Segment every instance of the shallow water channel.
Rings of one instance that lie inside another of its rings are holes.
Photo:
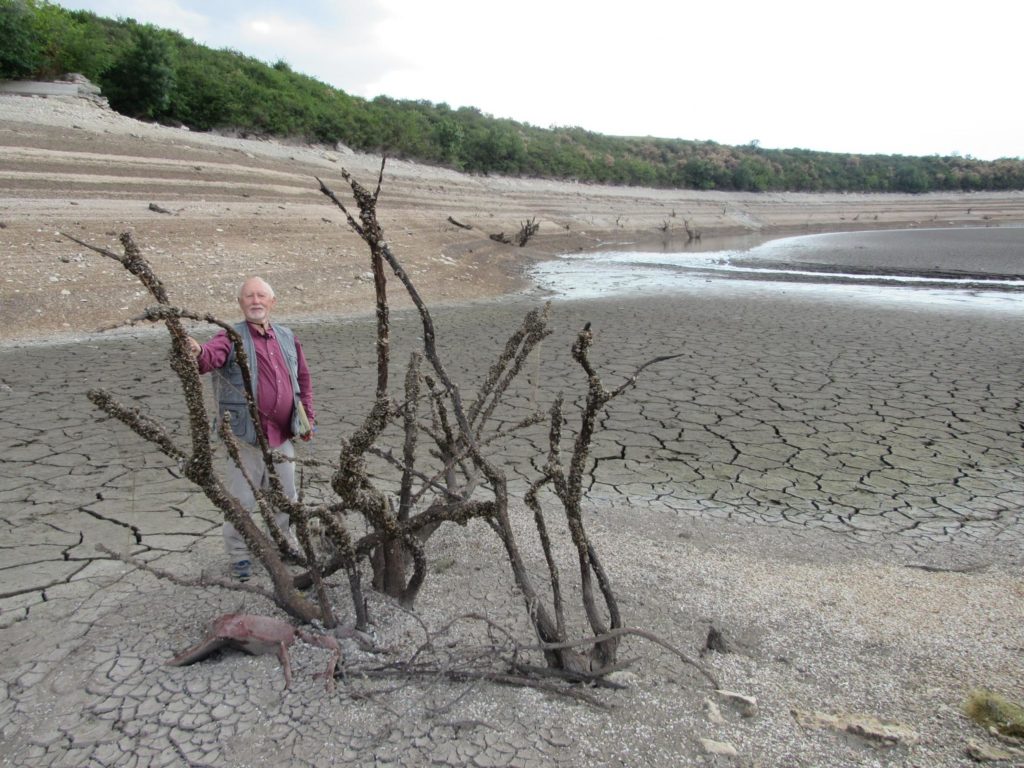
[[[569,300],[631,295],[680,294],[776,295],[782,292],[828,301],[860,301],[890,305],[919,304],[1024,313],[1024,227],[996,227],[831,233],[782,238],[760,243],[758,238],[726,243],[722,250],[707,250],[703,243],[682,252],[634,251],[626,244],[614,250],[568,255],[538,265],[532,272],[533,281],[559,299]]]

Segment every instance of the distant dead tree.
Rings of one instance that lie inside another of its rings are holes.
[[[536,222],[534,217],[529,220],[521,223],[519,232],[517,234],[514,241],[502,232],[488,235],[491,240],[504,244],[511,244],[516,243],[521,247],[525,246],[528,242],[539,230],[539,226]]]
[[[534,217],[526,221],[521,223],[519,233],[517,234],[516,241],[520,247],[525,246],[530,239],[539,231],[539,226]]]
[[[495,414],[535,347],[550,334],[546,308],[530,311],[506,342],[472,396],[466,399],[445,365],[430,311],[386,241],[375,211],[385,171],[383,162],[372,194],[343,170],[356,206],[354,212],[320,179],[320,191],[335,204],[368,247],[376,294],[376,382],[374,398],[359,427],[342,442],[330,483],[336,499],[320,502],[290,502],[272,468],[277,457],[257,430],[271,480],[268,492],[253,488],[267,534],[230,494],[215,467],[201,380],[187,343],[183,320],[202,321],[226,330],[234,344],[251,417],[260,424],[243,346],[232,325],[205,314],[173,306],[164,286],[127,233],[122,235],[123,256],[67,237],[120,263],[144,285],[157,303],[137,319],[164,322],[171,339],[170,365],[184,394],[189,444],[179,444],[172,429],[136,408],[119,403],[107,390],[91,390],[88,397],[103,412],[120,421],[178,463],[184,473],[244,536],[251,552],[270,573],[271,591],[247,583],[236,588],[265,595],[298,621],[337,626],[338,620],[324,581],[339,571],[347,576],[356,630],[369,627],[362,568],[368,562],[375,586],[411,609],[427,575],[426,545],[432,533],[445,523],[482,519],[500,540],[516,587],[535,633],[549,673],[570,680],[595,680],[615,669],[621,637],[636,634],[666,647],[714,681],[699,664],[648,633],[625,625],[610,577],[584,523],[585,475],[592,440],[607,404],[632,388],[644,369],[670,356],[656,357],[642,364],[616,388],[607,388],[588,357],[593,338],[589,322],[578,334],[570,353],[586,377],[587,389],[573,439],[562,438],[569,417],[564,398],[558,395],[545,413],[536,412],[509,426]],[[505,472],[488,451],[518,429],[547,422],[548,452],[524,497],[546,565],[543,576],[531,572],[511,520],[509,490]],[[392,387],[387,271],[396,277],[416,308],[421,324],[421,348],[410,356],[400,386]],[[306,571],[293,576],[281,562],[282,536],[273,521],[276,511],[287,511],[305,557]],[[553,544],[557,530],[567,536],[576,565],[575,587],[568,587]],[[369,474],[367,457],[383,459],[394,475],[383,480]],[[238,463],[237,446],[228,424],[219,432],[230,458]],[[571,616],[568,596],[578,593],[582,615]],[[314,520],[331,546],[315,547]],[[573,637],[582,624],[590,628],[587,638]],[[387,436],[397,430],[401,437],[389,446]]]
[[[701,241],[701,232],[692,228],[688,220],[684,219],[684,229],[687,234],[687,242],[691,243],[695,241]]]

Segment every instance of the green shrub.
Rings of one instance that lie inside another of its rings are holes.
[[[110,20],[84,11],[68,11],[45,0],[0,0],[0,77],[54,77],[70,71],[81,72],[101,86],[113,108],[128,115],[185,125],[195,130],[222,130],[344,144],[358,151],[384,153],[476,173],[492,173],[654,187],[753,191],[795,191],[926,192],[932,190],[1024,190],[1024,162],[1019,158],[985,162],[963,157],[860,156],[798,149],[768,150],[755,143],[733,148],[710,141],[606,136],[576,127],[538,127],[488,115],[475,108],[380,97],[369,102],[294,71],[283,59],[269,64],[230,50],[215,50],[199,45],[175,32],[137,24],[133,19]]]
[[[971,720],[984,727],[994,729],[1003,736],[1019,738],[1024,738],[1024,707],[995,692],[984,689],[976,689],[970,693],[964,707],[964,711]]]
[[[39,46],[34,27],[34,15],[26,0],[0,0],[0,57],[0,79],[18,79],[27,77],[35,73],[38,65],[38,52]]]
[[[115,110],[133,117],[155,118],[165,113],[170,103],[175,74],[171,45],[164,32],[151,25],[136,26],[133,45],[124,51],[101,80],[104,93]]]

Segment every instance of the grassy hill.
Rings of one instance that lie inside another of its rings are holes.
[[[362,99],[292,70],[286,62],[265,63],[233,50],[212,50],[174,32],[126,19],[114,20],[81,11],[70,11],[42,0],[0,0],[0,78],[51,78],[78,71],[100,85],[114,109],[126,115],[204,131],[231,131],[243,135],[290,137],[405,158],[471,172],[662,188],[737,191],[882,192],[1003,191],[1024,189],[1024,160],[1011,158],[989,162],[956,156],[853,155],[796,149],[770,150],[751,145],[736,147],[711,142],[647,137],[610,137],[575,127],[542,128],[488,115],[474,108],[451,109],[448,105],[386,98]]]

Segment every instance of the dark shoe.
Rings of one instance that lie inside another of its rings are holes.
[[[293,531],[289,530],[285,536],[285,546],[280,551],[283,562],[293,565],[305,565],[305,559],[301,553],[301,548]]]
[[[233,577],[239,581],[244,582],[248,581],[252,575],[252,566],[250,560],[241,560],[231,564],[231,570]]]
[[[289,548],[282,553],[282,560],[287,564],[304,566],[306,562],[305,558],[294,550]]]

